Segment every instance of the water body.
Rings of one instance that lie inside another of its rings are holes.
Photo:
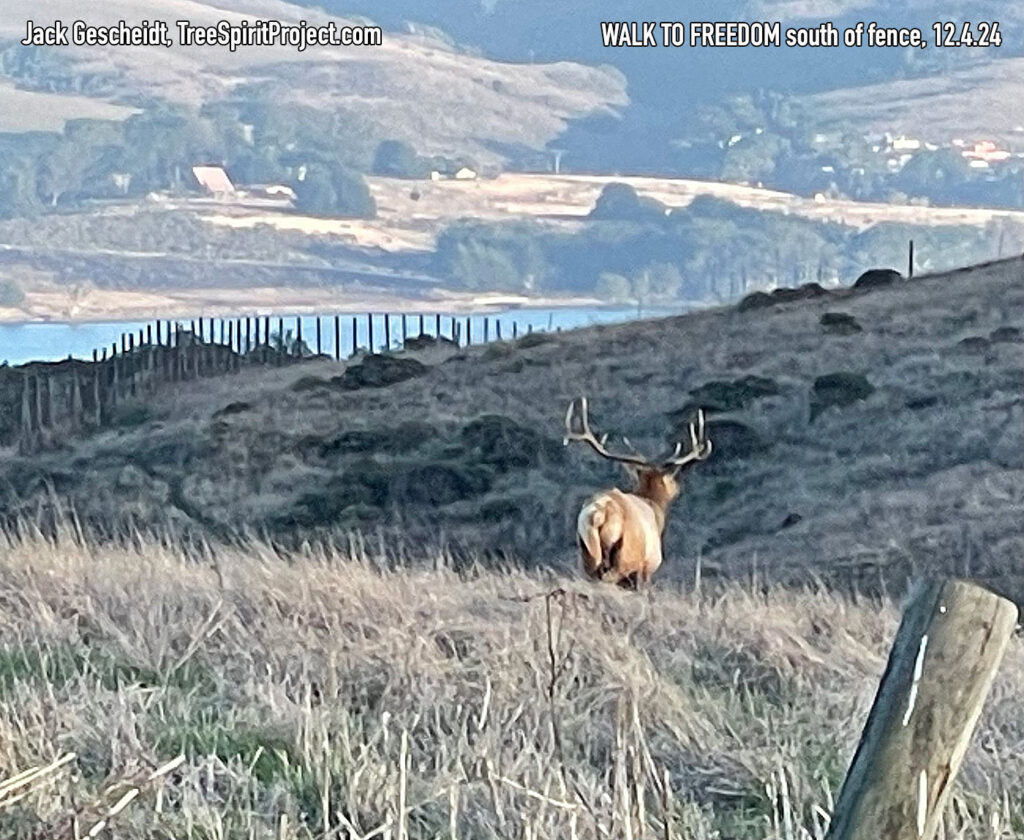
[[[100,351],[120,342],[123,334],[130,333],[136,336],[155,322],[109,321],[111,322],[0,324],[0,362],[15,365],[30,361],[50,361],[69,358],[91,359],[94,350]],[[642,317],[646,318],[680,314],[684,308],[639,308],[632,307],[587,307],[542,309],[516,308],[474,315],[441,313],[441,335],[451,337],[453,321],[459,324],[461,342],[465,343],[468,319],[473,344],[484,342],[486,317],[489,341],[497,339],[499,323],[502,338],[507,339],[513,335],[513,325],[520,336],[530,331],[565,330],[599,324],[620,323]],[[277,334],[281,318],[285,333],[297,334],[297,317],[301,322],[302,338],[312,350],[316,351],[316,315],[271,317],[271,333]],[[350,355],[353,345],[352,314],[341,314],[339,343],[342,357]],[[321,351],[335,355],[334,318],[332,314],[321,318]],[[376,313],[373,317],[373,343],[376,350],[385,347],[385,315]],[[368,347],[370,338],[366,314],[356,317],[355,344],[361,348]],[[402,315],[391,315],[390,320],[392,345],[396,347],[402,337],[403,321]],[[405,315],[405,325],[410,336],[420,334],[420,317],[418,313]],[[436,312],[423,313],[423,332],[436,335]],[[190,329],[190,319],[173,322]],[[204,319],[204,335],[209,335],[209,319]],[[216,320],[216,340],[220,338],[220,318]]]

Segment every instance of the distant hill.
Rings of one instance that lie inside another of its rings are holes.
[[[826,125],[846,123],[857,126],[866,131],[904,133],[937,141],[948,141],[954,138],[998,138],[1010,148],[1024,151],[1024,111],[1008,104],[1024,102],[1024,58],[1006,58],[953,70],[947,74],[910,79],[901,79],[828,91],[806,97],[806,102]]]
[[[470,154],[482,163],[501,161],[503,148],[540,148],[564,130],[568,120],[626,105],[625,81],[617,71],[564,61],[527,65],[502,63],[459,50],[434,33],[412,35],[387,31],[383,47],[294,49],[245,47],[233,53],[222,47],[135,47],[106,50],[83,47],[25,48],[15,42],[24,36],[24,21],[75,20],[81,8],[68,0],[11,0],[0,23],[0,40],[8,41],[1,66],[6,77],[41,90],[31,105],[39,120],[29,120],[23,109],[18,121],[0,117],[0,130],[53,129],[59,118],[95,114],[81,113],[89,101],[99,110],[112,104],[139,105],[161,100],[192,105],[238,99],[312,107],[363,124],[368,140],[390,138],[413,141],[420,152]],[[331,16],[277,0],[210,4],[188,0],[119,0],[89,9],[89,23],[127,21],[188,19],[196,25],[263,17],[289,22],[327,22]],[[0,113],[10,112],[25,95],[0,84]]]

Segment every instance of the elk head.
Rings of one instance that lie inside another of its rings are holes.
[[[634,586],[647,581],[662,562],[661,540],[668,508],[679,493],[678,474],[684,468],[710,456],[712,449],[711,441],[707,439],[704,413],[701,409],[687,427],[688,445],[684,452],[684,441],[679,441],[667,456],[650,460],[636,453],[613,453],[606,448],[607,434],[597,437],[590,428],[587,399],[582,397],[570,403],[565,416],[564,445],[574,440],[586,443],[601,457],[623,464],[634,479],[634,489],[627,493],[616,488],[597,493],[585,503],[577,519],[577,534],[584,571],[592,579],[609,580],[624,586]]]

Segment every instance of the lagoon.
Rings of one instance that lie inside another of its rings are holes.
[[[519,335],[532,331],[565,330],[600,324],[619,323],[639,318],[662,317],[686,312],[688,307],[587,306],[583,307],[545,308],[518,307],[476,314],[441,313],[441,335],[451,336],[453,320],[459,324],[461,340],[464,344],[468,319],[473,344],[483,342],[485,335],[485,318],[489,341],[497,339],[499,324],[502,338],[512,338],[514,326]],[[13,324],[0,324],[0,362],[16,365],[31,361],[51,361],[68,358],[91,359],[93,352],[112,347],[125,333],[137,335],[154,321],[105,321],[101,322],[52,322]],[[274,315],[270,316],[271,334],[276,334],[281,323],[286,334],[295,335],[299,317],[303,340],[312,350],[316,350],[316,315]],[[353,344],[353,314],[339,314],[341,357],[350,355]],[[335,355],[334,313],[321,316],[321,348],[324,353]],[[375,349],[384,349],[385,314],[376,312],[373,316],[373,341]],[[369,345],[369,332],[366,314],[356,316],[355,345],[364,348]],[[392,346],[397,346],[402,335],[403,314],[392,314],[390,318]],[[420,313],[405,313],[404,323],[409,335],[419,335]],[[424,312],[423,331],[431,336],[436,332],[437,312]],[[215,335],[219,340],[221,319],[204,319],[204,334],[208,335],[210,320],[215,322]],[[190,328],[190,319],[179,319],[171,322]]]

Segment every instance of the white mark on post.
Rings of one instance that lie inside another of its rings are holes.
[[[918,690],[918,685],[922,675],[923,669],[923,663],[928,641],[928,637],[926,633],[921,639],[917,656],[915,663],[911,688],[909,693],[907,705],[901,726],[906,727],[909,722],[915,706]]]
[[[918,791],[917,824],[917,831],[919,837],[924,835],[928,804],[927,797],[927,774],[925,769],[921,769],[919,776]]]

